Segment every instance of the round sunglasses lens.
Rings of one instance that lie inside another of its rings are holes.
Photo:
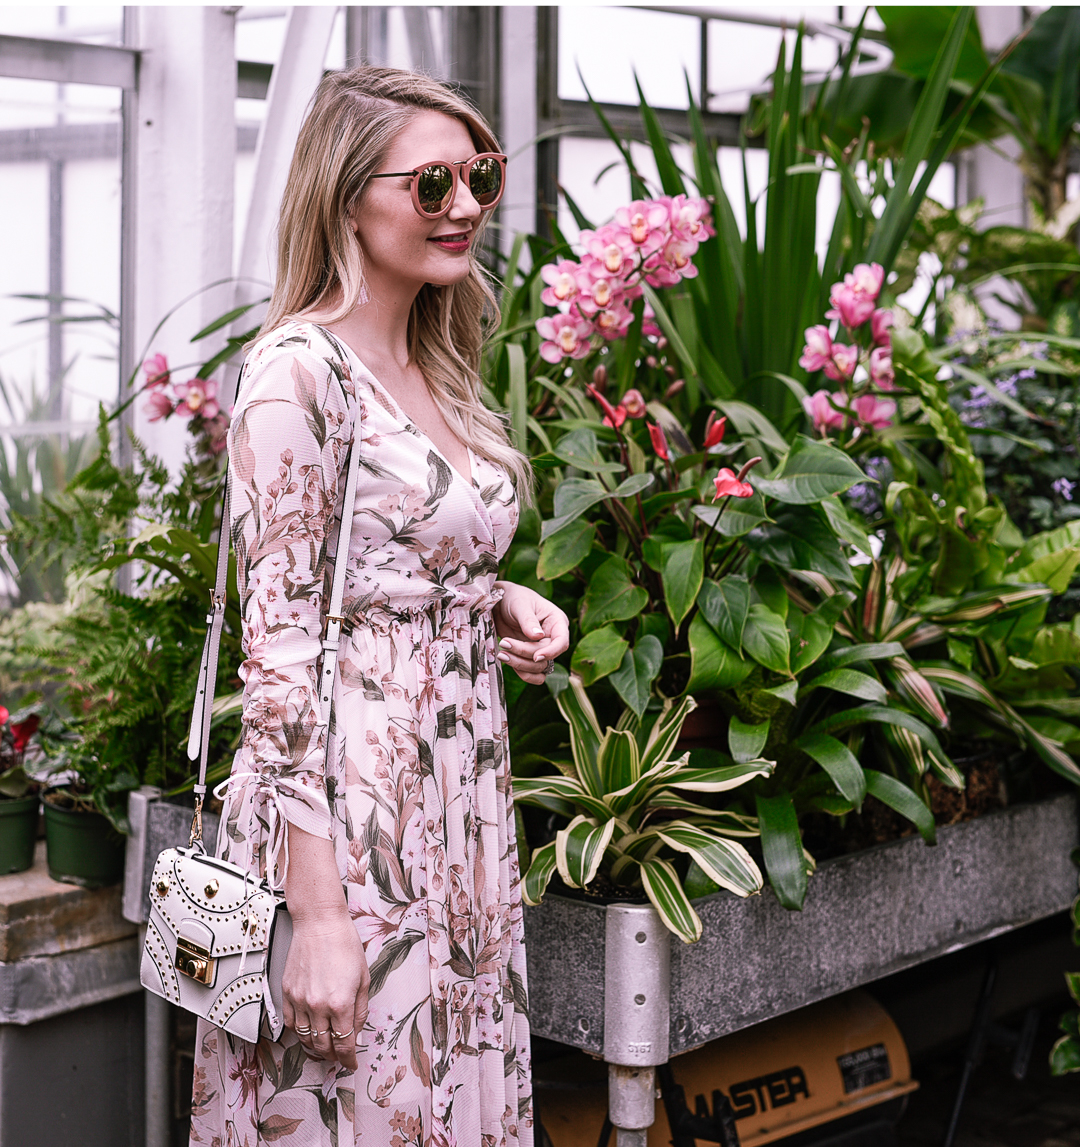
[[[417,177],[417,196],[422,210],[430,214],[438,214],[447,206],[453,193],[454,177],[450,168],[442,164],[436,164],[423,169]]]
[[[502,170],[500,162],[493,158],[483,158],[473,164],[469,174],[469,184],[471,193],[478,204],[482,207],[491,206],[498,197],[502,183]]]

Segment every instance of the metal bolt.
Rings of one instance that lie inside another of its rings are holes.
[[[638,931],[635,936],[636,943],[643,944],[647,941],[647,933]]]
[[[590,1029],[590,1023],[588,1019],[582,1016],[578,1021],[578,1027],[581,1032],[588,1033]]]
[[[646,1001],[645,995],[639,993],[634,997],[636,1005],[644,1005]]]

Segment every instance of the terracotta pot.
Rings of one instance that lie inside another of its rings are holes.
[[[61,808],[46,799],[44,809],[48,871],[53,880],[89,888],[99,888],[119,883],[124,875],[125,839],[101,813]]]
[[[37,837],[39,810],[39,797],[35,795],[14,799],[0,799],[0,875],[21,872],[30,868],[33,862],[35,841]]]

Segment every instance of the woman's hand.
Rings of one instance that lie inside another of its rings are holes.
[[[282,979],[284,1025],[294,1030],[309,1053],[353,1071],[357,1069],[356,1043],[367,1019],[370,975],[362,942],[347,908],[331,840],[319,838],[291,824],[287,825],[290,858],[286,881],[286,897],[293,923],[293,934]]]
[[[501,580],[495,586],[503,591],[503,597],[494,610],[495,629],[500,639],[499,659],[529,684],[542,684],[555,659],[569,647],[569,622],[564,612],[552,603],[529,588]]]
[[[335,918],[296,918],[282,982],[284,1021],[286,1026],[296,1031],[301,1043],[313,1054],[324,1060],[335,1061],[352,1072],[357,1069],[356,1043],[367,1018],[370,975],[362,943],[351,918],[345,913]]]

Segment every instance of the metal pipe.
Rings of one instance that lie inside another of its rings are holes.
[[[144,991],[145,1009],[144,1035],[145,1039],[145,1147],[171,1147],[172,1139],[170,1120],[171,1095],[169,1066],[171,1035],[170,1004],[160,997]],[[144,926],[140,934],[146,934]]]

